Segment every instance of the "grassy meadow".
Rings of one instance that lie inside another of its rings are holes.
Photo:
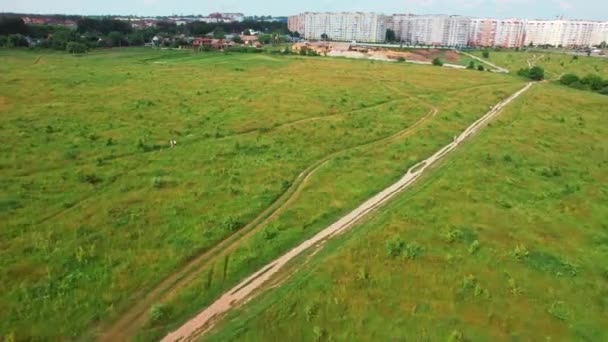
[[[113,49],[76,57],[60,53],[0,50],[0,130],[3,141],[0,157],[0,247],[0,330],[8,339],[89,339],[101,334],[166,278],[224,240],[239,242],[206,257],[178,279],[186,279],[177,289],[168,288],[143,306],[145,322],[138,336],[144,340],[156,338],[184,320],[248,273],[317,231],[399,177],[410,166],[435,151],[494,104],[524,85],[519,79],[486,73],[422,66],[324,58],[308,58],[263,54],[197,54],[181,51],[154,51],[143,49]],[[284,204],[281,211],[245,235],[243,228],[271,205]],[[306,182],[297,182],[299,174],[315,165],[314,171]],[[162,303],[162,313],[148,316],[148,310]],[[170,149],[169,140],[177,140],[177,146]]]
[[[516,51],[512,50],[494,51],[490,50],[490,54],[487,60],[499,66],[506,68],[512,73],[516,73],[519,69],[528,68],[528,61],[530,61],[532,66],[539,66],[545,68],[545,79],[557,79],[564,73],[574,73],[582,77],[591,74],[596,74],[606,78],[608,77],[608,58],[591,57],[583,56],[575,56],[563,53],[546,52],[538,51]],[[482,51],[475,51],[470,53],[482,58]]]
[[[301,257],[295,272],[279,286],[265,291],[258,297],[229,313],[201,340],[216,341],[273,341],[277,340],[318,341],[396,341],[401,340],[448,341],[608,341],[608,210],[608,150],[605,96],[586,92],[578,92],[556,85],[538,84],[510,105],[498,118],[471,140],[455,151],[417,183],[349,232],[330,241],[316,254]]]

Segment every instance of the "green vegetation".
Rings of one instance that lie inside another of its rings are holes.
[[[604,58],[581,56],[574,56],[567,54],[539,51],[525,51],[504,50],[500,51],[493,51],[491,55],[487,60],[499,66],[504,67],[514,72],[523,68],[529,68],[533,66],[539,66],[544,68],[547,79],[557,79],[564,73],[573,73],[581,75],[593,74],[597,74],[604,78],[608,78],[608,59]],[[482,57],[482,51],[473,51],[472,54]]]
[[[434,58],[432,61],[432,65],[438,66],[442,66],[443,64],[443,62],[438,58]]]
[[[0,51],[0,72],[6,81],[0,87],[1,134],[13,138],[4,144],[1,160],[2,192],[0,218],[5,224],[0,232],[3,249],[0,330],[18,339],[89,337],[106,329],[167,277],[207,251],[213,252],[179,276],[180,289],[155,298],[142,310],[145,326],[139,337],[145,340],[156,339],[252,271],[319,230],[400,176],[403,171],[444,144],[492,105],[522,86],[521,80],[487,73],[479,74],[421,66],[335,59],[319,59],[263,54],[198,53],[141,49],[94,51],[78,58],[66,54],[8,50]],[[400,256],[416,261],[428,253],[419,240],[406,239]],[[282,206],[280,211],[261,225],[264,209]],[[223,239],[236,242],[220,250],[212,249]],[[313,173],[305,181],[297,176],[304,171]]]
[[[576,89],[585,90],[589,90],[597,92],[604,95],[608,95],[608,79],[604,80],[599,75],[590,74],[582,78],[581,78],[574,74],[573,73],[563,74],[559,81],[562,84]]]
[[[345,235],[329,241],[321,251],[312,256],[305,255],[295,264],[304,265],[278,288],[270,289],[244,306],[233,311],[204,338],[211,341],[334,340],[368,340],[372,341],[417,340],[445,341],[544,340],[603,341],[608,339],[606,324],[608,269],[605,262],[608,258],[608,175],[605,171],[608,147],[604,97],[589,92],[573,95],[573,90],[553,84],[537,84],[525,95],[511,104],[493,123],[472,140],[447,157],[445,161],[411,188]]]
[[[540,81],[544,79],[544,70],[543,68],[538,66],[533,66],[535,67],[527,68],[523,68],[521,69],[516,73],[520,76],[536,81]]]

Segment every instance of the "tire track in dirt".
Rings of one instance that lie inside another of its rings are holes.
[[[266,209],[247,225],[234,234],[228,237],[190,261],[178,271],[174,273],[164,280],[136,304],[101,336],[101,340],[106,341],[124,340],[133,335],[146,321],[146,314],[151,306],[160,301],[172,298],[178,290],[188,285],[199,275],[196,270],[210,265],[222,256],[228,255],[240,246],[240,242],[256,233],[270,221],[283,212],[289,205],[295,201],[311,177],[330,160],[340,155],[348,153],[358,149],[387,144],[411,134],[420,126],[437,114],[438,110],[433,107],[429,112],[410,126],[387,137],[380,138],[376,140],[334,152],[317,161],[299,174],[288,190],[281,195],[271,206]]]
[[[532,82],[527,85],[493,107],[486,114],[469,126],[451,142],[423,161],[411,167],[401,179],[366,201],[358,207],[340,219],[317,234],[268,264],[238,284],[201,312],[195,317],[164,337],[162,342],[185,341],[191,341],[207,331],[213,319],[226,312],[238,303],[251,299],[254,291],[261,287],[276,273],[291,260],[307,250],[349,229],[359,220],[385,203],[397,194],[405,189],[423,174],[425,170],[442,158],[461,143],[487,125],[505,106],[525,92],[532,86]]]

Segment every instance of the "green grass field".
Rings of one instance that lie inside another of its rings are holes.
[[[500,66],[508,69],[511,73],[515,73],[522,68],[528,68],[528,61],[530,61],[532,66],[539,66],[545,68],[546,79],[553,79],[557,78],[564,73],[574,73],[580,76],[585,76],[589,74],[598,74],[604,78],[608,78],[608,58],[604,58],[581,56],[575,57],[571,55],[559,53],[534,51],[521,51],[506,50],[502,51],[490,51],[490,55],[487,60]],[[482,58],[482,51],[475,51],[470,53]]]
[[[1,236],[0,332],[17,340],[92,338],[106,331],[172,274],[177,278],[142,307],[145,322],[129,325],[143,341],[161,336],[258,267],[319,230],[399,177],[407,168],[436,150],[496,103],[524,85],[518,78],[469,71],[343,59],[286,57],[264,54],[193,54],[188,52],[129,49],[94,52],[80,58],[58,53],[0,50],[0,130],[3,140],[0,162],[1,188],[0,206]],[[270,207],[282,209],[262,225],[248,225]],[[163,302],[164,314],[148,321],[149,308]],[[227,249],[214,247],[224,240],[232,242]],[[304,170],[312,173],[304,182],[298,177]],[[176,148],[169,148],[169,139],[178,141]]]
[[[320,252],[310,257],[304,256],[296,263],[298,271],[276,288],[268,290],[250,302],[228,314],[204,339],[212,341],[284,341],[348,341],[357,340],[380,341],[497,341],[608,341],[608,220],[608,127],[605,123],[607,102],[603,95],[581,92],[550,84],[539,84],[508,107],[490,126],[453,153],[415,185],[348,233],[329,241]]]

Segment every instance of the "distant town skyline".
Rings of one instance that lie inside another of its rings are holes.
[[[10,12],[44,14],[118,15],[161,16],[175,15],[206,14],[213,12],[240,12],[246,15],[263,15],[286,16],[308,11],[314,12],[319,11],[354,11],[377,12],[388,14],[398,13],[463,15],[479,17],[540,19],[552,19],[559,16],[569,19],[608,20],[608,1],[602,0],[437,0],[383,0],[379,1],[359,0],[312,0],[306,1],[280,0],[266,0],[262,2],[235,0],[210,1],[206,0],[133,0],[129,1],[119,0],[50,0],[0,0],[0,12]]]

